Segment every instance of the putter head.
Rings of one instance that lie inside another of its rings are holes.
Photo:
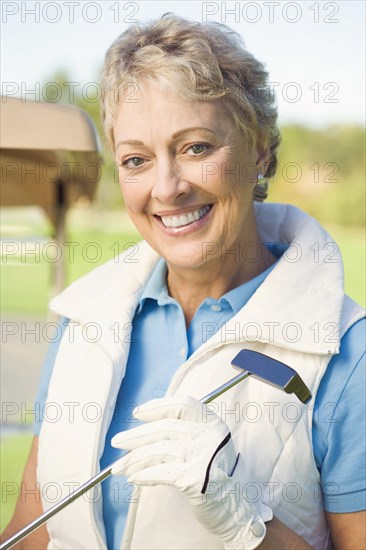
[[[256,378],[280,389],[288,393],[294,393],[302,403],[307,403],[312,397],[310,391],[304,382],[295,370],[283,363],[261,353],[250,350],[241,350],[234,358],[231,363],[235,366],[247,371]]]

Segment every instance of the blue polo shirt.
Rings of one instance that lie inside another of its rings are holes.
[[[137,426],[138,422],[131,414],[135,407],[153,398],[164,396],[174,373],[192,354],[203,343],[244,306],[264,280],[274,266],[242,285],[230,291],[217,300],[210,298],[205,299],[199,306],[187,330],[182,308],[168,293],[166,285],[166,265],[164,260],[160,260],[146,284],[133,320],[130,351],[125,376],[121,385],[100,465],[103,469],[124,454],[121,450],[111,447],[110,442],[115,433]],[[366,431],[365,412],[365,385],[364,372],[366,323],[364,319],[354,324],[342,338],[340,353],[332,357],[325,375],[322,380],[315,400],[313,426],[313,446],[315,461],[321,475],[325,509],[330,512],[344,513],[365,509],[366,489],[364,465],[365,457],[364,436]],[[120,548],[121,541],[129,505],[135,498],[134,489],[123,476],[111,476],[102,482],[103,512],[108,549]],[[46,399],[48,386],[60,340],[50,347],[46,360],[37,397],[38,406],[42,409]],[[278,259],[287,247],[282,245],[268,245],[272,252]],[[42,419],[35,426],[35,434],[38,435]],[[60,323],[64,331],[68,321],[63,319]]]

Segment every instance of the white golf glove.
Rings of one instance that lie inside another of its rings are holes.
[[[225,422],[210,410],[210,406],[203,404],[190,396],[172,396],[150,401],[138,407],[133,413],[134,417],[147,423],[117,434],[112,440],[112,446],[131,451],[116,462],[112,469],[112,474],[122,474],[128,476],[128,481],[142,485],[155,485],[162,484],[173,486],[185,494],[198,520],[211,532],[217,535],[222,541],[226,549],[250,550],[256,548],[264,539],[266,531],[264,522],[272,519],[272,510],[260,502],[250,503],[243,499],[240,482],[244,482],[245,478],[240,479],[245,472],[242,461],[238,461],[229,429]]]

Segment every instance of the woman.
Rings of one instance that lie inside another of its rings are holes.
[[[103,121],[113,156],[118,164],[120,182],[127,210],[145,241],[78,281],[51,302],[51,309],[61,315],[64,334],[40,391],[40,400],[58,404],[62,411],[54,423],[44,419],[23,478],[26,488],[35,483],[37,464],[38,495],[46,508],[103,467],[120,458],[122,449],[132,451],[116,463],[113,473],[100,492],[74,502],[24,543],[24,548],[68,548],[332,548],[363,548],[362,520],[364,480],[358,430],[363,415],[356,401],[361,397],[360,336],[365,327],[364,311],[343,293],[341,260],[327,264],[325,246],[333,240],[313,219],[292,206],[254,203],[264,199],[267,179],[275,173],[279,133],[263,66],[245,49],[238,36],[223,25],[194,23],[169,15],[145,27],[135,25],[117,39],[107,53],[103,75]],[[287,363],[300,374],[314,396],[310,406],[297,403],[292,396],[252,379],[228,391],[210,407],[201,405],[198,400],[235,374],[230,360],[244,348]],[[7,535],[40,511],[40,503],[20,502]],[[311,246],[316,241],[324,254],[315,264]]]

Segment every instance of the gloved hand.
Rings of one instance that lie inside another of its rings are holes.
[[[117,434],[112,440],[112,446],[131,451],[116,462],[112,469],[112,474],[122,474],[128,476],[128,481],[142,485],[153,485],[164,484],[176,487],[185,494],[196,516],[205,527],[221,539],[226,549],[250,550],[256,548],[264,538],[266,531],[264,522],[272,518],[272,510],[260,502],[250,503],[243,499],[236,473],[238,462],[230,432],[225,422],[210,410],[210,406],[203,404],[190,396],[174,396],[152,400],[135,409],[133,413],[134,417],[147,423]]]

